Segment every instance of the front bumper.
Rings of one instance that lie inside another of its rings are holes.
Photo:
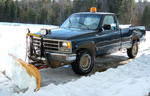
[[[67,62],[70,63],[68,62],[72,62],[76,60],[76,54],[68,54],[54,53],[46,52],[45,55],[47,60],[56,61],[61,62],[65,62],[63,63]]]
[[[56,53],[52,53],[46,52],[48,53],[45,53],[46,60],[50,66],[52,68],[56,68],[61,66],[70,64],[71,63],[76,60],[76,54],[64,54]]]
[[[74,61],[76,60],[76,54],[68,54],[54,53],[46,52],[45,55],[45,57],[40,58],[42,57],[35,57],[33,56],[29,58],[34,61],[34,63],[35,61],[37,65],[39,62],[43,62],[44,65],[44,63],[47,64],[52,68],[56,68],[61,66],[70,64]]]

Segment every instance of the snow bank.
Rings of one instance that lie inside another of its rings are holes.
[[[0,45],[1,43],[0,51],[1,49],[0,58],[1,59],[0,66],[0,71],[5,71],[7,76],[13,81],[10,82],[14,85],[10,86],[16,88],[16,91],[21,91],[23,92],[28,89],[32,89],[32,90],[36,88],[36,83],[35,78],[29,76],[26,71],[25,69],[21,68],[21,66],[11,59],[8,55],[8,53],[11,53],[16,56],[20,58],[25,58],[25,40],[26,32],[25,28],[21,28],[9,26],[1,26],[0,33]]]
[[[0,28],[1,26],[0,33],[0,45],[1,43],[0,50],[0,61],[1,59],[0,66],[0,72],[5,71],[7,76],[12,79],[12,83],[19,88],[17,89],[21,91],[23,91],[25,89],[29,89],[33,91],[36,87],[36,82],[35,78],[31,77],[27,74],[26,70],[21,67],[23,66],[21,66],[14,61],[12,60],[10,56],[8,56],[8,53],[10,53],[21,59],[25,60],[26,50],[26,36],[27,30],[25,29],[29,28],[31,31],[32,32],[36,32],[40,30],[42,28],[51,28],[55,26],[49,26],[43,25],[45,26],[39,25],[29,25],[17,24],[5,23],[2,25],[3,23],[0,23]]]
[[[11,53],[16,56],[23,59],[23,60],[25,59],[26,45],[26,38],[27,28],[29,28],[33,33],[38,31],[42,28],[56,28],[56,26],[42,25],[34,25],[28,24],[24,25],[26,24],[14,23],[4,23],[0,22],[0,28],[1,26],[0,33],[0,45],[1,43],[0,50],[1,50],[0,55],[1,62],[0,65],[0,71],[5,70],[3,69],[7,69],[7,64],[12,62],[7,61],[11,59],[8,57],[8,53]],[[17,25],[19,26],[16,26]]]
[[[16,89],[17,91],[24,92],[28,90],[33,91],[34,91],[35,88],[36,90],[36,86],[37,88],[35,77],[33,77],[28,74],[26,69],[21,65],[13,59],[12,60],[10,64],[9,63],[10,68],[11,68],[9,72],[11,72],[11,76],[12,82],[18,89]]]
[[[128,64],[126,65],[121,66],[116,69],[110,69],[105,72],[97,73],[89,77],[83,77],[80,79],[79,80],[70,82],[66,84],[62,84],[57,86],[52,84],[45,87],[41,88],[41,90],[36,93],[31,93],[19,94],[19,96],[29,96],[27,95],[36,96],[147,96],[147,95],[150,90],[150,65],[149,61],[150,55],[142,55],[142,56],[134,60]]]
[[[124,25],[119,25],[119,28],[124,29],[124,28],[128,28],[132,25],[131,24],[128,24]]]

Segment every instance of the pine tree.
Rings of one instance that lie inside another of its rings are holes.
[[[135,12],[134,14],[136,6],[135,0],[122,0],[121,5],[118,12],[119,17],[119,21],[120,19],[121,23],[126,24],[130,23],[131,24],[133,19],[134,19]]]
[[[143,13],[142,20],[142,24],[145,25],[147,30],[150,30],[150,24],[149,20],[150,16],[150,6],[146,6]]]
[[[97,7],[98,5],[98,1],[96,0],[74,0],[73,3],[73,11],[74,13],[79,12],[88,12],[91,7]],[[100,10],[99,8],[98,10]],[[99,5],[99,7],[100,7],[100,6]]]
[[[4,6],[4,1],[2,0],[0,0],[0,21],[2,22],[4,19],[4,8],[5,4]]]
[[[108,4],[109,8],[109,12],[116,13],[118,15],[119,14],[119,10],[121,6],[123,0],[109,0]]]

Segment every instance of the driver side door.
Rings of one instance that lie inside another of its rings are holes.
[[[96,44],[96,48],[97,52],[100,56],[101,53],[102,55],[105,54],[109,54],[119,50],[119,49],[121,45],[121,36],[120,31],[118,27],[117,21],[115,17],[116,16],[110,15],[105,15],[103,19],[102,25],[103,31],[98,33],[98,34],[95,35],[98,37],[98,40]],[[110,28],[108,29],[103,28],[103,26],[104,26],[106,25],[110,25]]]

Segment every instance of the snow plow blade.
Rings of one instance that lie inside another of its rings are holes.
[[[36,81],[36,89],[34,89],[34,91],[38,91],[40,89],[41,85],[41,75],[37,68],[33,65],[31,64],[26,63],[26,62],[21,59],[14,56],[11,54],[7,54],[12,57],[15,62],[20,65],[21,65],[21,68],[26,70],[27,74],[31,77],[34,77]]]

